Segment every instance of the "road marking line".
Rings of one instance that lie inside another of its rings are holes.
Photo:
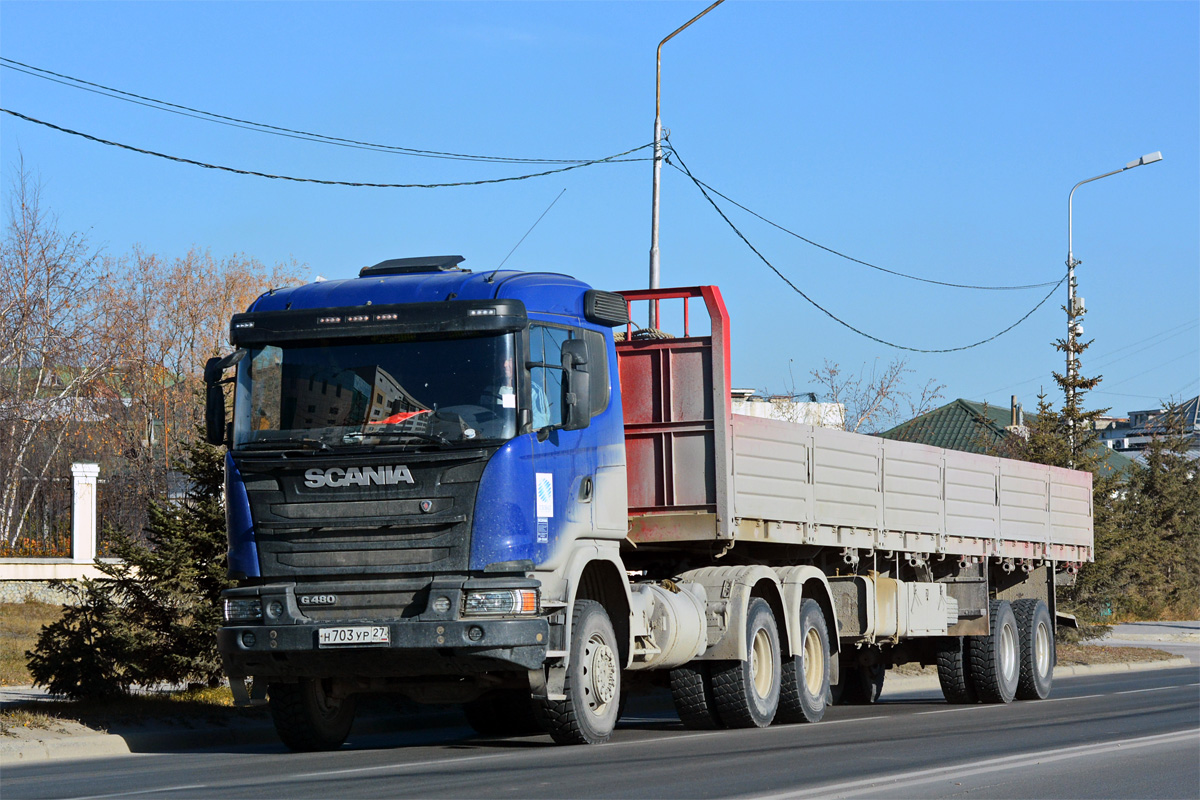
[[[1064,697],[1050,698],[1040,701],[1044,703],[1070,700],[1087,699],[1108,696],[1105,694],[1092,694],[1090,695]]]
[[[1167,686],[1165,687],[1157,687],[1134,690],[1121,691],[1113,694],[1120,695],[1159,691],[1182,688],[1178,686]]]
[[[105,798],[114,798],[159,793],[164,793],[194,789],[208,788],[206,784],[194,784],[192,785],[183,785],[142,790],[132,791],[124,791],[116,793],[98,795],[94,795],[72,798],[70,800],[102,800]]]
[[[811,797],[847,797],[876,794],[885,789],[903,789],[952,777],[960,778],[1011,769],[1015,767],[1035,766],[1065,760],[1182,741],[1196,741],[1198,736],[1194,729],[1165,734],[1153,735],[1105,745],[1087,744],[1039,752],[1026,753],[947,767],[932,768],[820,786],[814,788],[764,795],[751,795],[752,800],[798,800]]]

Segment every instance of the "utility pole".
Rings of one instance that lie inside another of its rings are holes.
[[[1155,151],[1127,164],[1125,167],[1096,176],[1077,183],[1070,192],[1068,202],[1068,253],[1066,263],[1068,269],[1067,325],[1066,384],[1064,412],[1069,407],[1074,407],[1075,399],[1075,381],[1077,370],[1077,362],[1075,354],[1077,337],[1083,335],[1082,327],[1075,319],[1084,312],[1083,298],[1077,298],[1076,291],[1075,267],[1083,263],[1073,257],[1073,247],[1072,232],[1073,216],[1072,205],[1074,192],[1082,185],[1144,165],[1162,160],[1161,151]],[[1075,453],[1076,432],[1074,428],[1074,419],[1068,419],[1069,429],[1068,433],[1071,458],[1073,463]]]
[[[656,54],[656,105],[654,125],[654,142],[652,204],[651,241],[649,264],[649,289],[659,289],[660,268],[658,236],[659,225],[660,185],[662,150],[661,146],[662,130],[660,113],[661,107],[661,53],[664,44],[725,0],[718,0],[662,40],[658,46]],[[649,328],[657,328],[658,324],[654,300],[649,302]]]

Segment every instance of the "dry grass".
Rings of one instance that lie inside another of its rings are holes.
[[[1153,648],[1109,646],[1105,645],[1086,645],[1058,642],[1056,648],[1059,666],[1067,666],[1130,662],[1148,662],[1168,660],[1179,658],[1175,654]]]
[[[17,737],[21,731],[28,730],[62,731],[64,718],[44,713],[30,708],[21,707],[0,712],[0,736]]]
[[[42,627],[59,619],[62,612],[62,606],[33,602],[20,603],[0,603],[0,686],[28,685],[33,681],[27,669],[25,652],[33,647]]]

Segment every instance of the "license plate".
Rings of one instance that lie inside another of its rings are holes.
[[[386,644],[390,643],[390,629],[386,626],[354,626],[344,627],[323,628],[318,630],[318,646],[344,646]]]

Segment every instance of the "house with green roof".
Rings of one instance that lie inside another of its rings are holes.
[[[1026,423],[1025,414],[1014,398],[1011,409],[959,399],[878,434],[882,438],[926,444],[946,449],[985,454],[995,449],[1009,436],[1019,435]],[[1096,447],[1097,452],[1103,451],[1105,469],[1113,473],[1122,471],[1134,463],[1131,459],[1101,444]]]

